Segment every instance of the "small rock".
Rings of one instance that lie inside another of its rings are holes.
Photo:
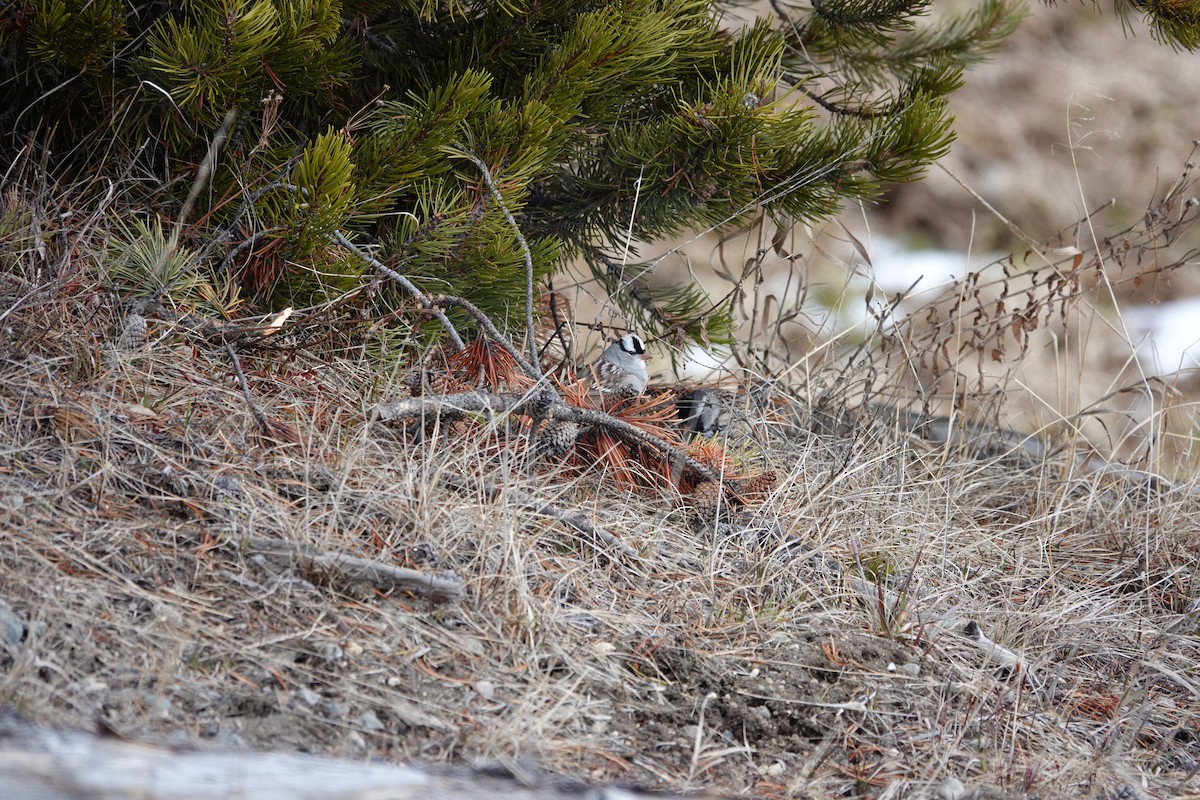
[[[359,716],[359,722],[362,727],[369,731],[380,731],[384,729],[384,725],[373,711],[369,711]]]
[[[473,688],[478,695],[485,700],[490,701],[494,699],[496,688],[495,684],[490,681],[484,680],[480,680],[473,683]]]
[[[299,694],[304,703],[311,707],[315,707],[320,702],[321,698],[320,694],[306,687],[301,687],[299,690]]]
[[[759,716],[764,720],[769,720],[772,716],[770,709],[764,705],[754,707],[753,712]]]
[[[904,675],[915,678],[920,675],[920,665],[915,662],[910,662],[902,665],[898,668],[899,672]]]
[[[936,790],[936,797],[940,800],[958,800],[966,793],[966,789],[963,783],[955,777],[949,777],[941,782]]]
[[[365,649],[359,644],[355,642],[347,642],[344,649],[346,654],[351,657],[357,657],[362,655]]]
[[[11,611],[9,605],[0,599],[0,644],[19,645],[25,637],[26,626],[21,617]]]
[[[150,715],[160,720],[165,721],[171,719],[172,707],[172,703],[170,699],[164,696],[147,693],[143,693],[142,699]]]
[[[356,731],[350,731],[346,738],[349,745],[353,748],[364,752],[367,748],[367,744],[364,738]]]

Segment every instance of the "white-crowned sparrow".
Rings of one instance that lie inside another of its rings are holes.
[[[632,397],[642,393],[648,381],[648,374],[644,359],[646,351],[645,342],[635,334],[626,334],[608,347],[590,366],[590,373],[594,374],[596,382],[595,387],[605,394],[610,393],[620,396]]]

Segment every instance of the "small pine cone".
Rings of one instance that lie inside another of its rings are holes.
[[[550,423],[542,430],[538,438],[537,447],[538,456],[544,458],[559,458],[566,454],[575,444],[579,434],[579,424],[570,421],[561,420]]]
[[[452,421],[446,429],[446,434],[449,439],[461,439],[469,435],[473,427],[472,423],[463,418],[459,418]]]
[[[520,410],[524,413],[536,420],[543,419],[547,414],[555,401],[556,397],[555,393],[547,387],[533,393],[525,400]]]
[[[721,494],[721,487],[713,481],[703,481],[694,487],[690,496],[692,509],[697,516],[705,520],[711,520],[715,518],[722,503]]]
[[[628,384],[622,384],[612,390],[606,392],[606,394],[619,400],[627,400],[635,398],[642,394],[642,391]]]
[[[777,474],[772,470],[747,479],[740,487],[740,494],[748,503],[763,502],[770,493],[776,486],[778,482]]]
[[[412,396],[451,394],[461,390],[461,386],[449,377],[440,373],[431,373],[421,369],[416,369],[409,373],[402,382],[409,390]]]
[[[118,338],[117,349],[127,352],[136,349],[145,340],[148,328],[146,319],[142,315],[135,313],[130,313],[125,319]]]

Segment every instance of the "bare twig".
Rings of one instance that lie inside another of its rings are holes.
[[[296,543],[251,536],[247,541],[249,549],[266,555],[286,557],[308,567],[335,572],[350,582],[368,584],[382,591],[404,590],[434,602],[452,602],[462,598],[465,592],[465,582],[452,572],[432,575],[413,569],[394,566],[341,553],[320,553]]]
[[[536,355],[532,363],[525,359],[516,347],[502,334],[483,310],[464,298],[451,295],[435,295],[429,298],[431,305],[438,306],[452,306],[465,311],[477,321],[487,335],[509,353],[527,375],[536,381],[542,381],[543,377],[539,369],[535,366],[537,362]]]
[[[232,265],[243,252],[257,244],[262,240],[286,230],[283,226],[275,226],[256,232],[235,246],[223,259],[217,270],[219,274],[227,274]]]
[[[395,271],[354,244],[340,231],[335,231],[332,236],[332,240],[350,251],[378,272],[395,282],[407,291],[426,308],[430,308],[445,330],[458,350],[465,350],[465,344],[444,311],[436,308],[427,295],[406,277]]]
[[[225,346],[233,365],[243,395],[263,434],[270,435],[270,426],[266,417],[260,409],[255,405],[237,353],[231,342],[226,342]]]
[[[534,318],[533,314],[534,298],[534,285],[532,255],[529,247],[514,217],[508,208],[495,184],[489,169],[483,161],[470,152],[462,151],[461,155],[472,161],[481,172],[492,195],[502,211],[522,249],[526,271],[526,340],[531,364],[538,364],[537,347],[534,337]]]

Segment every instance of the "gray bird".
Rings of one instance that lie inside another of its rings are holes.
[[[601,392],[626,397],[636,396],[644,390],[649,378],[644,359],[646,352],[645,342],[635,334],[626,334],[612,344],[591,364],[590,371],[595,375],[596,383],[594,388],[598,388]]]
[[[693,390],[677,399],[676,404],[677,415],[682,422],[685,438],[690,440],[697,436],[710,436],[723,428],[723,409],[718,391],[710,388],[700,387]]]

